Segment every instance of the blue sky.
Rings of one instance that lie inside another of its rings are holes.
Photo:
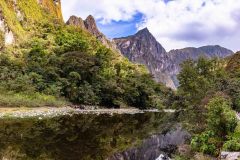
[[[62,8],[65,21],[72,15],[80,16],[84,19],[90,14],[94,16],[100,29],[107,37],[112,38],[131,35],[143,28],[147,27],[149,30],[163,46],[167,50],[189,47],[198,47],[206,45],[219,45],[233,50],[234,51],[240,50],[240,4],[240,0],[100,0],[62,0]]]
[[[137,24],[143,21],[144,15],[141,13],[136,13],[131,20],[125,21],[119,20],[121,21],[116,21],[114,20],[110,22],[112,23],[104,23],[106,24],[101,23],[101,19],[96,21],[99,28],[107,37],[112,38],[116,38],[123,37],[135,34],[136,33],[138,29],[136,24]]]

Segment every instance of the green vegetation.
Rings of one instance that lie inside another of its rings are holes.
[[[221,147],[223,142],[227,140],[227,136],[233,133],[237,125],[237,120],[235,114],[235,113],[231,108],[230,101],[222,97],[218,96],[217,96],[211,100],[208,104],[207,106],[208,110],[207,121],[207,128],[205,132],[204,132],[192,139],[191,146],[197,151],[199,151],[207,154],[218,155],[218,148]]]
[[[223,146],[224,151],[225,150],[232,151],[239,151],[240,149],[240,122],[238,122],[238,124],[236,128],[235,129],[234,133],[229,136],[228,137],[228,142],[227,140]]]
[[[66,106],[69,104],[63,99],[64,100],[58,99],[56,99],[56,97],[42,94],[38,93],[34,93],[27,95],[28,94],[18,93],[4,92],[4,95],[2,92],[0,95],[0,107],[40,107],[44,106],[49,107],[61,107]]]
[[[240,52],[225,60],[214,59],[210,60],[201,58],[196,61],[188,60],[182,64],[182,69],[178,77],[180,85],[176,93],[162,85],[155,82],[144,66],[131,63],[125,58],[117,52],[107,48],[89,33],[83,30],[62,24],[62,18],[59,6],[57,8],[53,1],[43,0],[41,8],[36,0],[18,0],[17,8],[23,16],[23,20],[18,19],[14,6],[14,1],[10,0],[1,0],[0,7],[5,21],[17,40],[14,46],[4,47],[4,35],[0,32],[0,106],[5,107],[23,107],[58,106],[63,106],[70,103],[75,104],[98,105],[117,108],[133,106],[141,109],[152,108],[162,108],[171,106],[181,111],[179,116],[180,120],[193,135],[191,143],[193,151],[200,152],[217,156],[222,149],[232,151],[238,151],[240,147],[240,128],[236,118],[236,111],[240,111]]]
[[[57,25],[44,20],[34,24],[37,32],[33,34],[31,40],[21,42],[12,49],[8,48],[0,56],[0,68],[1,92],[11,92],[15,98],[15,95],[26,95],[26,97],[36,97],[30,99],[37,102],[41,101],[42,97],[54,97],[54,99],[65,99],[75,104],[98,105],[109,107],[126,107],[131,106],[143,109],[148,108],[162,108],[169,103],[168,99],[173,93],[162,85],[155,82],[147,71],[143,66],[130,63],[127,59],[123,57],[118,53],[106,48],[91,35],[83,30],[57,24]],[[22,101],[21,98],[17,98],[17,102],[9,101],[8,106],[20,105],[32,107],[37,105],[28,101]],[[6,97],[4,97],[1,104],[5,104]],[[51,100],[51,105],[55,100],[51,98],[46,98]],[[38,104],[49,105],[48,102]],[[13,50],[15,53],[17,56],[13,55]]]
[[[185,125],[195,136],[192,138],[191,145],[193,151],[217,156],[221,150],[232,151],[239,151],[240,140],[239,142],[240,135],[239,126],[236,115],[236,111],[239,111],[240,78],[239,77],[239,60],[236,58],[237,54],[233,58],[222,60],[214,59],[210,60],[202,58],[196,61],[188,60],[182,64],[182,70],[179,75],[180,85],[174,105],[175,109],[180,104],[185,111],[180,116],[181,120]]]

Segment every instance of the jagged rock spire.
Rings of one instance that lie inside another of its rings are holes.
[[[93,35],[101,42],[107,47],[112,49],[115,50],[116,50],[116,46],[114,42],[113,44],[104,34],[100,32],[98,28],[95,20],[93,16],[91,15],[90,15],[84,20],[80,17],[74,16],[74,15],[69,18],[69,20],[65,23],[68,25],[70,25],[81,28],[89,32]]]

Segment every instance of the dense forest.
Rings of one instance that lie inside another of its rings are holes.
[[[239,57],[240,53],[239,52],[234,55],[223,60],[215,59],[210,60],[205,58],[201,58],[196,61],[189,60],[181,64],[182,70],[178,76],[180,83],[180,85],[176,94],[177,99],[173,102],[173,107],[184,110],[184,111],[180,117],[181,120],[192,134],[194,135],[191,141],[191,147],[194,152],[199,152],[217,157],[221,151],[240,151],[240,123],[235,114],[240,111],[240,74]],[[185,157],[192,158],[191,154]]]
[[[155,82],[147,71],[144,66],[130,63],[128,60],[118,53],[106,48],[92,36],[85,31],[72,27],[42,23],[40,27],[39,35],[35,36],[25,43],[20,44],[17,56],[14,55],[7,50],[1,54],[0,58],[1,82],[1,87],[2,93],[14,94],[9,96],[18,97],[19,101],[17,102],[13,100],[12,104],[2,95],[2,105],[25,105],[35,106],[40,105],[38,99],[46,99],[46,105],[62,104],[56,99],[64,99],[75,104],[98,105],[110,107],[118,107],[131,106],[139,108],[160,108],[166,106],[168,96],[171,96],[171,91],[162,85]],[[30,100],[36,98],[36,104]],[[25,100],[21,101],[21,96],[24,96]],[[27,97],[29,101],[25,99]]]

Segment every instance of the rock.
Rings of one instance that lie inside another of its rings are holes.
[[[240,113],[236,113],[236,116],[239,121],[240,121]]]
[[[162,154],[155,160],[172,160],[167,156]]]
[[[126,37],[118,38],[114,39],[115,44],[116,42],[117,47],[125,57],[126,57],[131,61],[133,62],[142,64],[146,66],[154,77],[154,79],[158,82],[162,82],[168,86],[168,87],[176,89],[173,81],[170,75],[167,71],[168,71],[167,68],[171,67],[170,59],[167,52],[166,51],[162,46],[149,31],[146,27],[145,29],[141,30],[134,35]]]
[[[240,152],[221,152],[221,159],[224,160],[239,160],[240,158]]]
[[[13,33],[9,28],[4,18],[3,13],[0,9],[0,32],[2,32],[2,35],[5,35],[1,38],[3,38],[2,42],[3,41],[5,46],[13,44],[15,40]],[[1,46],[0,48],[2,48]]]
[[[107,38],[104,34],[100,32],[98,28],[95,20],[93,16],[91,15],[90,15],[84,20],[83,21],[81,17],[71,16],[67,22],[65,23],[68,25],[69,25],[81,28],[88,31],[90,33],[94,36],[104,45],[108,48],[109,48],[120,53],[120,52],[117,48],[114,42],[113,42]]]
[[[85,26],[85,27],[87,30],[98,38],[99,37],[104,37],[106,36],[102,34],[104,33],[101,33],[98,29],[97,24],[96,26],[96,22],[93,16],[91,15],[89,15],[84,22]]]
[[[7,30],[6,32],[5,30],[5,44],[6,46],[9,45],[13,44],[15,40],[14,37],[13,32],[11,30]]]
[[[233,51],[230,50],[222,47],[218,45],[214,45],[212,46],[205,46],[197,48],[191,47],[180,49],[175,50],[171,50],[168,54],[170,55],[171,62],[174,69],[172,71],[170,67],[169,73],[170,73],[172,77],[176,77],[177,73],[178,75],[180,71],[181,70],[180,65],[182,62],[188,59],[196,60],[200,57],[202,56],[210,59],[215,57],[220,58],[224,58],[233,54],[234,54]]]
[[[82,19],[82,18],[74,16],[71,16],[67,22],[66,23],[67,25],[71,25],[79,27],[83,29],[85,29],[85,25],[83,20]]]

